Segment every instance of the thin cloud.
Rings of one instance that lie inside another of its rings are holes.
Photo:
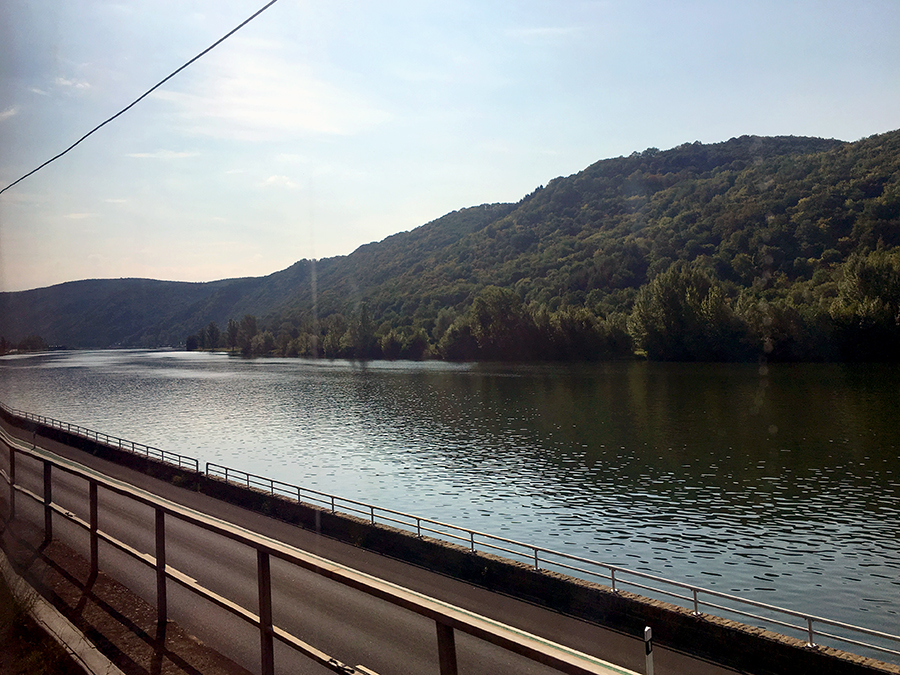
[[[158,151],[146,153],[128,153],[126,156],[134,158],[144,158],[170,160],[171,159],[180,159],[198,156],[200,153],[196,152],[163,150],[158,150]]]
[[[272,175],[263,182],[263,186],[269,186],[284,187],[290,189],[297,189],[297,184],[285,175]]]
[[[0,112],[0,123],[18,114],[19,110],[17,106],[10,106]]]
[[[280,140],[292,136],[312,134],[348,136],[387,121],[391,116],[373,105],[361,94],[317,77],[304,66],[288,62],[277,46],[244,43],[243,47],[209,62],[202,71],[205,76],[186,93],[159,89],[153,96],[177,106],[190,132],[222,138],[245,140]]]
[[[279,153],[275,158],[278,162],[297,163],[306,163],[310,160],[307,156],[299,154],[293,153]]]
[[[55,84],[61,87],[66,87],[81,90],[88,89],[92,86],[88,82],[81,80],[68,79],[61,77],[56,77]]]
[[[49,92],[48,92],[37,87],[32,87],[28,89],[30,92],[43,96],[50,96]]]

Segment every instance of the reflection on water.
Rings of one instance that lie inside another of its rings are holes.
[[[892,366],[783,365],[762,368],[744,365],[619,363],[585,367],[509,366],[234,359],[224,355],[128,351],[60,353],[0,360],[0,398],[9,405],[236,468],[707,587],[894,632],[900,625],[900,466],[896,413],[900,396],[900,369]]]

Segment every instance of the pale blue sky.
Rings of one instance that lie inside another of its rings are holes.
[[[642,0],[574,1],[369,2],[281,0],[243,30],[60,160],[0,196],[0,290],[19,290],[86,278],[142,277],[192,281],[270,274],[303,258],[348,254],[359,246],[426,223],[452,210],[486,202],[515,201],[553,178],[577,172],[595,161],[653,147],[665,149],[690,141],[716,142],[744,134],[818,136],[851,140],[900,128],[900,6],[897,0],[812,1]],[[56,154],[263,6],[263,0],[5,0],[0,5],[0,188]]]

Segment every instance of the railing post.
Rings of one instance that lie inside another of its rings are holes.
[[[52,466],[49,461],[44,460],[43,465],[43,487],[44,509],[44,530],[45,542],[49,542],[53,539],[52,524],[52,485],[51,470]]]
[[[156,566],[157,588],[157,632],[158,636],[164,635],[167,623],[167,590],[165,532],[165,512],[160,508],[156,508],[155,512],[156,536]]]
[[[540,571],[539,562],[538,549],[534,547],[533,551],[534,555],[534,567],[535,571]]]
[[[693,613],[695,617],[700,615],[699,609],[698,596],[698,592],[696,588],[692,588],[693,602]]]
[[[453,628],[442,623],[436,621],[440,675],[458,675],[457,661],[455,647],[455,640]]]
[[[258,566],[258,584],[261,658],[261,675],[274,675],[274,668],[273,619],[272,614],[271,581],[269,553],[258,548],[257,552]]]
[[[615,569],[611,568],[610,567],[610,572],[611,588],[613,592],[617,592],[616,586],[615,573]]]
[[[645,656],[645,661],[646,675],[654,675],[653,643],[652,642],[652,628],[648,626],[644,628]]]
[[[90,506],[90,554],[91,558],[90,563],[90,576],[95,578],[98,573],[98,488],[96,480],[91,480],[89,484]]]
[[[811,617],[807,617],[808,639],[807,647],[814,648],[817,646],[814,641],[813,621]]]
[[[10,481],[10,493],[9,497],[10,509],[10,519],[15,518],[15,503],[16,492],[15,488],[16,474],[16,461],[15,463],[16,451],[10,444],[9,449]]]

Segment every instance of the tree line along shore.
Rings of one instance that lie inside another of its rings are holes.
[[[469,361],[594,361],[644,356],[652,360],[697,361],[895,361],[900,355],[900,250],[879,250],[853,256],[830,271],[825,282],[792,284],[787,293],[771,299],[754,289],[737,289],[721,281],[702,263],[675,263],[637,291],[630,312],[612,312],[602,317],[584,307],[567,306],[554,310],[537,303],[525,303],[514,291],[491,286],[482,290],[465,312],[440,311],[432,324],[395,327],[388,322],[376,325],[364,304],[349,318],[336,312],[315,323],[260,328],[252,315],[230,320],[223,331],[214,322],[186,339],[186,349],[224,349],[247,356],[284,356],[365,359],[438,359]]]

